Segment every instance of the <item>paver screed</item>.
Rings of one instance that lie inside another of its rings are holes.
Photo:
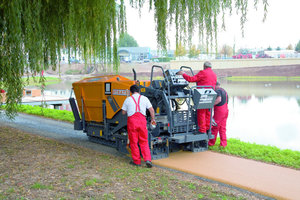
[[[300,171],[292,169],[264,163],[256,161],[213,152],[211,151],[207,151],[205,152],[182,152],[170,153],[170,157],[153,161],[153,164],[189,173],[201,177],[231,185],[266,196],[278,199],[287,199],[300,200]]]

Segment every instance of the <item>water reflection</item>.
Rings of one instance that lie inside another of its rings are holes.
[[[266,145],[276,146],[282,149],[290,149],[300,151],[300,89],[296,87],[299,82],[273,82],[269,84],[261,82],[251,83],[252,82],[242,83],[234,83],[226,82],[221,85],[228,91],[230,97],[229,102],[229,107],[230,111],[227,128],[227,134],[228,138],[237,138],[243,141]]]

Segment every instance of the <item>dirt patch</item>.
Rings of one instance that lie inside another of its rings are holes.
[[[272,66],[252,67],[248,67],[236,69],[237,68],[221,69],[214,69],[212,70],[216,73],[217,77],[240,76],[300,76],[300,65],[284,65],[280,66]],[[149,71],[146,71],[147,68],[143,67],[143,68],[136,70],[137,74],[137,77],[150,77],[151,75],[151,67],[149,67]],[[129,77],[133,77],[133,73],[131,72],[122,72],[121,70],[121,75]],[[158,70],[157,70],[153,73],[153,77],[158,76],[162,76],[162,72]],[[199,70],[195,70],[194,73],[195,74],[199,72]],[[189,71],[186,72],[189,74]],[[167,65],[166,70],[168,66],[169,65]]]
[[[189,175],[179,173],[155,167],[150,169],[144,167],[135,167],[128,164],[129,159],[117,157],[83,148],[74,145],[62,143],[6,127],[1,127],[0,132],[0,199],[263,199],[263,197],[251,194],[229,187],[201,180]]]
[[[300,65],[279,65],[277,66],[269,66],[253,67],[221,69],[213,69],[218,77],[231,76],[300,76]],[[61,65],[59,70],[54,71],[50,69],[45,72],[51,75],[58,75],[59,73],[62,75],[87,75],[87,74],[95,76],[99,76],[105,74],[115,74],[109,70],[105,69],[105,66],[101,65],[68,64],[63,64],[65,65]],[[157,65],[161,66],[165,69],[171,68],[170,63],[132,63],[126,64],[122,63],[120,66],[120,75],[128,77],[133,77],[132,69],[135,69],[138,78],[141,77],[151,77],[151,70],[153,65]],[[162,76],[162,72],[159,68],[155,68],[153,76]],[[200,70],[195,70],[194,72],[195,74]]]
[[[214,69],[214,70],[218,77],[225,76],[300,76],[300,65],[282,65],[280,66],[273,66],[253,67],[249,67],[237,69]]]

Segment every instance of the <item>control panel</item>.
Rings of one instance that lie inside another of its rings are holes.
[[[188,86],[189,82],[184,79],[182,75],[177,75],[176,73],[181,70],[173,69],[169,69],[165,71],[167,77],[166,78],[170,85],[170,87],[179,86],[180,88],[184,88],[184,87]]]

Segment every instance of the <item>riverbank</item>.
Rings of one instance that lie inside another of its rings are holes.
[[[300,74],[300,64],[296,65],[288,65],[270,66],[252,67],[248,67],[236,69],[231,68],[227,69],[214,69],[214,70],[218,77],[238,76],[288,76],[286,77],[295,76],[299,76]]]
[[[267,61],[263,62],[261,61],[259,66],[255,66],[247,67],[247,65],[242,65],[240,62],[240,67],[232,67],[228,66],[225,68],[220,68],[213,65],[213,69],[218,77],[231,76],[300,76],[300,63],[289,64],[289,62],[283,62],[288,60],[284,60],[281,62],[277,62],[275,66],[276,62],[272,65]],[[120,73],[122,76],[133,77],[132,69],[135,69],[138,77],[150,77],[151,73],[151,69],[153,65],[157,65],[161,66],[166,69],[178,69],[182,66],[187,66],[192,67],[195,73],[202,69],[203,62],[176,62],[176,66],[173,62],[169,63],[122,63],[120,66]],[[73,80],[79,77],[94,76],[98,76],[106,74],[115,74],[111,71],[106,72],[103,70],[103,66],[93,67],[95,66],[86,66],[83,64],[72,64],[70,65],[66,64],[61,66],[59,71],[46,70],[46,74],[50,76],[58,76],[64,80]],[[162,76],[161,70],[156,69],[154,72],[154,76]],[[235,64],[238,65],[240,61],[235,61]],[[95,69],[93,70],[87,70],[88,69]],[[72,72],[70,75],[70,69]]]
[[[222,77],[237,76],[284,76],[288,77],[293,76],[299,76],[300,74],[300,64],[296,65],[289,65],[269,66],[251,67],[237,68],[217,69],[213,68],[213,70],[216,74],[218,78]],[[137,76],[140,77],[150,77],[151,73],[151,67],[153,67],[149,65],[145,65],[143,66],[137,67]],[[129,77],[133,77],[133,73],[131,72],[126,72],[125,70],[120,72],[121,75]],[[162,76],[162,72],[158,70],[155,70],[154,74],[154,78],[156,76]],[[200,65],[198,69],[194,69],[194,74],[198,73],[202,68]],[[165,65],[166,69],[170,68],[175,69],[179,69],[180,67],[176,68],[172,66]],[[189,73],[188,69],[186,73]]]
[[[34,77],[23,77],[22,80],[24,85],[29,86],[40,86],[42,85],[42,81],[40,76],[36,76]],[[51,77],[45,76],[44,79],[44,84],[47,85],[52,84],[56,84],[60,82],[61,80],[61,78],[57,77]]]

